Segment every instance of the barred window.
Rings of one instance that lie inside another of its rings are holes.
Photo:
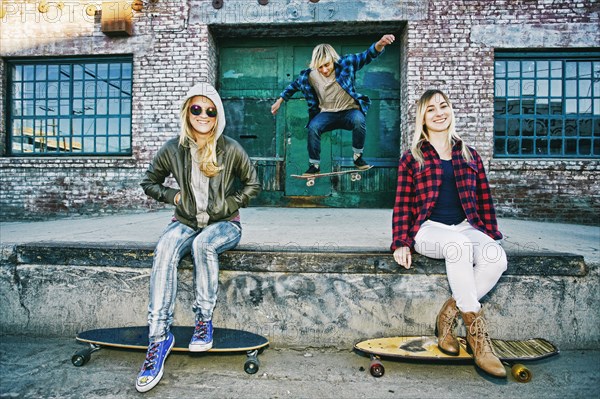
[[[91,58],[68,58],[14,59],[8,60],[8,112],[9,152],[13,156],[131,155],[132,57],[95,57]]]
[[[494,153],[496,157],[575,158],[594,158],[600,156],[600,52],[560,53],[497,53],[495,57],[494,141]]]

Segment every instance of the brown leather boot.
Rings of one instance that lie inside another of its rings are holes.
[[[466,327],[467,333],[466,339],[468,345],[472,352],[476,365],[484,371],[493,376],[498,377],[506,377],[506,371],[504,366],[495,354],[493,350],[492,344],[488,334],[485,321],[483,317],[483,309],[477,313],[473,312],[462,313],[462,317]]]
[[[457,356],[460,351],[460,347],[454,331],[454,327],[456,322],[459,311],[454,300],[451,296],[443,305],[436,319],[436,334],[438,341],[438,346],[441,351],[449,355]]]

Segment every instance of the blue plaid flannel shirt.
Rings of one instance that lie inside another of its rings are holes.
[[[357,102],[362,112],[366,114],[370,105],[370,100],[367,96],[356,92],[355,87],[355,73],[385,51],[385,47],[380,54],[375,48],[374,42],[367,50],[361,53],[343,55],[334,65],[336,78],[341,87]],[[297,91],[301,91],[307,101],[309,117],[309,121],[320,112],[317,94],[309,82],[309,76],[311,69],[302,70],[296,80],[286,87],[280,95],[287,102]]]

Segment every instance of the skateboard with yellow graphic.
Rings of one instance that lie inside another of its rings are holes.
[[[140,327],[109,328],[90,330],[79,333],[76,337],[76,341],[88,344],[87,348],[79,351],[71,357],[73,365],[79,367],[85,365],[90,359],[92,353],[98,351],[103,347],[142,350],[147,350],[148,344],[148,326]],[[258,371],[260,364],[257,356],[269,343],[268,339],[260,335],[241,330],[222,328],[214,328],[213,339],[213,347],[205,353],[211,353],[246,352],[247,358],[244,364],[244,371],[249,374],[253,374]],[[195,328],[176,326],[169,329],[175,338],[175,344],[172,351],[177,352],[189,352],[188,344]]]
[[[400,336],[365,340],[354,345],[354,349],[371,357],[370,373],[375,377],[382,377],[385,371],[381,358],[390,358],[429,362],[440,362],[467,361],[472,360],[472,355],[468,352],[466,340],[462,336],[458,338],[460,345],[460,353],[456,356],[446,354],[439,350],[436,336]],[[542,359],[559,353],[559,349],[547,340],[540,338],[525,340],[507,340],[491,339],[494,350],[501,361],[506,365],[511,366],[511,373],[515,380],[521,382],[529,382],[533,376],[531,371],[520,362]]]

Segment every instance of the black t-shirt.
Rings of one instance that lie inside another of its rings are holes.
[[[441,160],[443,171],[442,183],[439,189],[439,195],[435,205],[429,218],[430,220],[448,225],[453,225],[458,224],[465,220],[466,216],[462,207],[456,185],[456,181],[451,160]]]

